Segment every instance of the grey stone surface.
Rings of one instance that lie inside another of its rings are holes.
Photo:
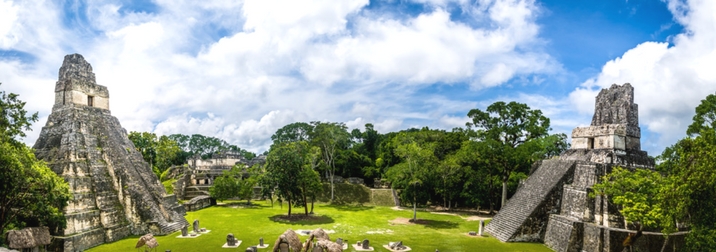
[[[361,244],[363,249],[369,249],[370,247],[369,240],[365,239],[366,240],[363,240]]]
[[[226,242],[228,246],[235,246],[237,241],[237,240],[232,233],[229,233],[226,238]]]
[[[200,233],[200,232],[199,228],[200,230],[199,220],[197,220],[195,219],[192,224],[193,228],[193,231],[196,233]]]
[[[188,225],[186,225],[182,227],[181,231],[181,235],[184,237],[188,236]]]
[[[595,99],[595,110],[591,124],[593,126],[599,126],[607,124],[621,124],[626,126],[627,135],[635,136],[639,136],[632,131],[639,128],[638,118],[638,105],[634,103],[634,88],[628,83],[621,85],[613,84],[609,89],[602,89]]]
[[[55,90],[55,105],[33,148],[38,159],[46,161],[49,167],[68,182],[73,196],[64,210],[68,226],[58,234],[55,245],[65,251],[80,251],[107,242],[115,241],[131,234],[142,235],[150,232],[161,235],[179,230],[186,222],[181,212],[177,212],[179,205],[168,198],[159,180],[128,138],[116,117],[111,116],[109,109],[109,95],[106,87],[97,85],[90,66],[79,53],[66,56],[59,73],[59,78]],[[95,97],[95,106],[86,103],[89,96]]]
[[[637,105],[633,103],[633,88],[628,83],[621,86],[615,85],[601,91],[596,99],[595,113],[590,127],[577,128],[572,132],[573,142],[572,149],[563,152],[558,159],[545,160],[534,164],[529,178],[520,186],[515,194],[492,220],[486,230],[502,241],[542,241],[549,247],[556,251],[610,252],[624,250],[622,242],[627,235],[636,231],[624,229],[624,219],[616,206],[603,196],[589,197],[593,185],[600,182],[602,176],[609,173],[615,167],[620,166],[630,169],[654,169],[654,160],[648,154],[640,149]],[[645,231],[643,236],[634,245],[634,251],[659,251],[664,241],[664,234]],[[670,238],[668,251],[677,251],[684,245],[683,232]]]
[[[571,183],[572,175],[575,165],[578,161],[551,159],[542,161],[538,167],[530,177],[528,177],[524,184],[512,197],[485,228],[485,231],[491,234],[501,241],[540,241],[544,235],[549,214],[555,213],[559,212],[560,202],[562,191],[562,185]]]

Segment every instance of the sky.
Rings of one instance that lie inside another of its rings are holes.
[[[597,92],[614,84],[630,83],[635,89],[635,101],[639,106],[642,148],[654,156],[685,136],[686,127],[691,123],[695,107],[708,95],[716,92],[716,1],[709,0],[472,0],[322,0],[183,1],[179,0],[16,1],[0,0],[0,90],[19,94],[29,112],[39,112],[40,119],[23,141],[32,146],[51,112],[59,67],[66,54],[81,53],[93,67],[98,84],[109,87],[110,109],[127,131],[146,131],[164,135],[179,133],[213,136],[254,152],[264,152],[271,144],[270,136],[288,123],[317,121],[344,122],[351,130],[372,122],[380,133],[426,127],[448,130],[465,126],[469,109],[483,109],[497,101],[516,101],[542,111],[551,121],[552,132],[570,135],[573,128],[590,125]]]

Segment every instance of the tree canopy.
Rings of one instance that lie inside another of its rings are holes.
[[[500,174],[502,181],[502,192],[501,207],[506,203],[508,191],[508,181],[515,171],[527,171],[530,165],[538,158],[534,155],[541,151],[540,146],[537,139],[546,137],[550,128],[550,120],[542,114],[540,110],[534,110],[525,104],[514,102],[507,103],[499,101],[492,104],[484,111],[477,109],[470,110],[467,116],[473,120],[465,125],[476,130],[478,139],[485,145],[481,156],[489,160],[494,171]]]
[[[37,113],[28,116],[24,107],[25,103],[18,99],[18,95],[12,93],[8,94],[0,90],[0,231],[4,234],[6,230],[31,226],[48,226],[52,232],[56,233],[66,225],[63,209],[71,197],[68,184],[60,177],[47,167],[45,163],[37,159],[31,149],[17,139],[25,136],[24,130],[30,130],[31,124],[37,120]],[[4,244],[4,236],[0,236],[0,245]]]

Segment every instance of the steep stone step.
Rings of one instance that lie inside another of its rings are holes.
[[[540,209],[540,207],[545,208],[559,208],[558,203],[556,207],[553,202],[546,202],[555,197],[554,193],[561,194],[561,185],[571,178],[575,165],[577,161],[567,160],[558,160],[544,160],[539,167],[525,182],[494,217],[491,222],[487,225],[485,230],[503,242],[513,240],[518,241],[539,239],[533,235],[539,235],[544,230],[530,230],[531,234],[524,237],[517,237],[520,233],[520,229],[524,226],[534,226],[529,224],[535,224],[526,222],[540,218],[532,218],[537,214],[545,214],[545,209]],[[546,223],[542,226],[546,227]]]

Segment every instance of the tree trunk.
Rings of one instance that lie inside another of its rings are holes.
[[[507,180],[503,180],[502,183],[502,194],[500,210],[505,206],[507,198]]]
[[[413,221],[416,221],[417,220],[416,215],[416,207],[417,203],[416,196],[417,192],[415,190],[414,193],[414,210]]]
[[[311,197],[312,201],[311,202],[311,207],[310,214],[311,214],[315,213],[313,211],[314,207],[315,195]]]
[[[331,175],[331,197],[330,202],[332,205],[334,198],[334,186],[333,175]]]
[[[664,242],[661,249],[661,252],[665,252],[666,250],[667,245],[669,241],[670,236],[671,235],[667,234]]]
[[[303,200],[305,212],[305,215],[308,216],[308,209],[307,198],[304,192],[303,195]],[[304,190],[305,192],[305,189]]]
[[[288,216],[290,219],[291,215],[291,201],[289,197],[288,202]]]

